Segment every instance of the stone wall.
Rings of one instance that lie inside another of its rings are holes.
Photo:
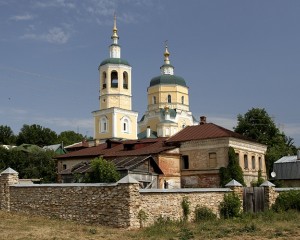
[[[25,186],[19,185],[10,186],[10,211],[21,212],[45,216],[56,217],[64,219],[73,220],[85,223],[94,223],[108,226],[129,228],[134,227],[137,223],[131,221],[130,213],[132,212],[132,207],[136,208],[135,204],[132,206],[130,199],[133,194],[138,194],[138,185],[136,184],[77,184],[54,184],[50,185],[45,184],[41,185],[29,185]]]
[[[224,198],[224,194],[230,192],[231,190],[227,188],[219,188],[213,189],[172,189],[164,190],[160,189],[154,190],[153,189],[149,190],[144,189],[140,191],[141,197],[141,201],[140,210],[142,210],[146,213],[148,217],[146,221],[146,225],[150,225],[154,223],[159,217],[168,218],[172,220],[179,220],[183,218],[182,202],[185,197],[190,203],[190,214],[188,220],[191,221],[194,219],[194,211],[197,205],[207,207],[211,209],[215,214],[219,215],[219,208],[220,202],[222,202]]]

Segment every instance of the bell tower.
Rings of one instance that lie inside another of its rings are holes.
[[[111,37],[112,43],[109,47],[109,51],[110,57],[101,62],[98,69],[99,71],[100,83],[99,110],[93,112],[94,120],[94,139],[101,141],[108,139],[114,139],[118,140],[125,139],[137,139],[137,121],[138,113],[133,111],[132,110],[131,76],[131,66],[126,60],[121,58],[121,48],[118,42],[119,38],[117,29],[116,16],[114,16],[114,21],[113,32]]]

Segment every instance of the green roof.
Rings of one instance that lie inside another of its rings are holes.
[[[166,74],[162,75],[152,78],[150,82],[150,87],[153,86],[158,85],[173,84],[180,85],[186,87],[186,83],[185,80],[181,77],[174,75],[173,75]]]
[[[130,65],[127,60],[120,58],[110,58],[106,59],[100,63],[100,66],[107,64],[121,64],[130,66]]]

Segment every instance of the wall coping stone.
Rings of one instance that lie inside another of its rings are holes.
[[[142,193],[185,193],[202,192],[231,192],[232,190],[228,188],[179,188],[177,189],[139,189],[139,192]]]
[[[119,185],[116,183],[58,183],[40,184],[33,184],[19,183],[21,184],[16,184],[12,186],[15,187],[31,187],[29,188],[36,187],[105,187],[105,186],[109,187],[113,187]]]
[[[277,192],[281,192],[295,190],[300,190],[300,187],[292,187],[288,188],[275,188],[276,193]]]
[[[8,168],[0,173],[0,175],[5,174],[18,174],[18,172],[13,169],[9,167],[10,168]]]

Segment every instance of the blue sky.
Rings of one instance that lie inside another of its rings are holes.
[[[215,1],[191,0],[187,1],[177,0],[87,0],[83,1],[59,0],[0,0],[0,125],[9,125],[17,135],[23,124],[38,124],[58,132],[72,130],[93,137],[93,118],[91,112],[99,109],[98,95],[99,91],[98,67],[101,61],[109,56],[108,47],[111,41],[113,14],[117,12],[117,21],[119,42],[122,47],[122,56],[132,65],[133,109],[139,112],[139,120],[145,111],[147,104],[146,98],[147,88],[151,79],[161,73],[159,67],[163,64],[164,41],[168,40],[171,62],[175,69],[175,74],[184,77],[189,87],[190,99],[190,108],[197,120],[201,115],[207,116],[207,120],[230,129],[236,125],[237,114],[244,114],[251,108],[265,108],[279,128],[295,140],[295,145],[300,146],[300,115],[297,108],[300,85],[300,1],[254,0],[250,1],[230,0]]]

